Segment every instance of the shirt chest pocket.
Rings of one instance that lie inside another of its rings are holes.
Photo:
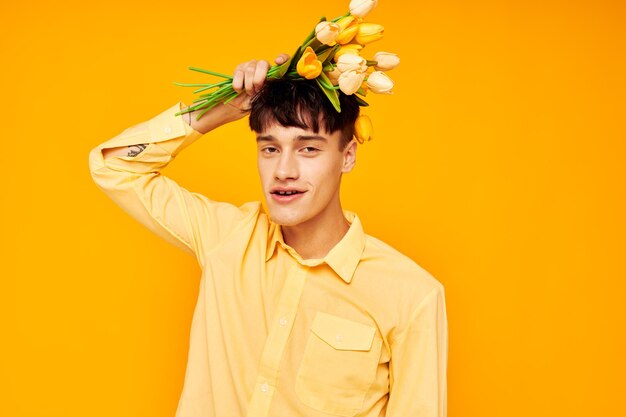
[[[302,403],[310,407],[328,414],[347,417],[355,415],[362,408],[364,398],[374,380],[379,359],[382,340],[375,334],[377,328],[340,317],[318,311],[314,319],[296,379],[295,390]]]

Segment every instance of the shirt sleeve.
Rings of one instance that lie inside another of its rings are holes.
[[[232,230],[258,206],[250,202],[238,207],[230,203],[213,201],[203,195],[187,190],[159,172],[174,159],[179,152],[196,141],[203,134],[195,130],[175,114],[184,107],[181,101],[151,119],[130,127],[111,139],[93,148],[89,155],[89,164],[92,178],[101,190],[126,212],[160,237],[198,259],[202,263],[201,253],[206,253],[219,243]],[[132,145],[135,144],[149,144],[137,156],[115,156],[104,159],[102,149]]]
[[[414,312],[409,324],[392,343],[391,348],[390,371],[390,386],[389,401],[387,405],[387,415],[391,417],[447,417],[447,375],[448,341],[447,319],[445,297],[443,286],[439,286],[432,291],[419,305]]]

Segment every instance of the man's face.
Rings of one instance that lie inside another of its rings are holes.
[[[264,194],[271,219],[275,222],[284,226],[294,226],[310,221],[324,220],[326,215],[337,209],[340,213],[339,194],[340,182],[342,173],[351,171],[355,162],[356,143],[354,140],[347,145],[343,151],[338,150],[342,131],[337,131],[331,134],[322,129],[317,134],[310,130],[293,127],[284,127],[274,122],[266,131],[257,134],[258,167]]]

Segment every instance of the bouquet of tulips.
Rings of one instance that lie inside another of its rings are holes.
[[[308,79],[314,79],[337,111],[341,112],[338,90],[347,95],[357,94],[357,100],[360,106],[369,105],[361,96],[366,96],[368,91],[379,94],[391,94],[395,83],[383,72],[395,68],[399,63],[399,58],[396,54],[388,52],[377,52],[370,61],[360,55],[365,46],[382,38],[384,29],[381,25],[364,21],[364,17],[377,5],[378,0],[351,0],[349,7],[349,13],[329,21],[323,17],[289,60],[279,65],[274,65],[268,70],[267,78]],[[188,69],[224,78],[222,81],[206,84],[174,84],[186,87],[200,87],[193,93],[200,93],[210,90],[214,90],[203,94],[190,106],[176,115],[198,110],[203,110],[197,115],[196,121],[218,103],[227,103],[239,95],[232,87],[232,76],[194,67]],[[357,138],[362,143],[360,131],[366,130],[371,131],[371,121],[365,117],[356,122]]]

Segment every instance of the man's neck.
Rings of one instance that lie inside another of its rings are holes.
[[[330,211],[322,217],[294,226],[281,226],[284,241],[290,246],[304,259],[321,259],[342,239],[350,227],[350,223],[346,219],[340,206],[336,210]]]

